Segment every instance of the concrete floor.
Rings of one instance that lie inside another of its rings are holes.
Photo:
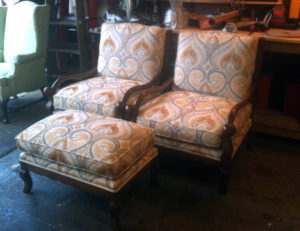
[[[181,231],[185,230],[196,231],[200,230],[207,231],[300,231],[300,143],[293,140],[259,134],[255,134],[253,151],[242,149],[237,158],[232,178],[229,184],[229,192],[228,196],[222,196],[217,193],[217,185],[218,175],[215,169],[207,167],[197,163],[173,157],[170,153],[160,153],[160,175],[161,187],[155,187],[150,184],[148,172],[143,176],[122,197],[121,220],[123,230],[134,231]],[[33,183],[32,193],[28,195],[22,193],[23,183],[17,174],[19,151],[12,146],[12,151],[0,158],[0,231],[10,231],[22,230],[26,231],[45,230],[72,230],[76,231],[111,230],[108,204],[105,198],[72,187],[32,173]],[[26,123],[18,124],[18,118],[32,122],[38,119],[43,113],[43,103],[37,103],[15,114],[16,121],[8,127],[0,124],[1,135],[6,134],[15,126],[14,131],[22,130]],[[11,146],[15,134],[11,134],[9,138]]]

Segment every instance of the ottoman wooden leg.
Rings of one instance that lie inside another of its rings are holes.
[[[120,201],[118,197],[114,197],[109,199],[109,205],[111,217],[112,227],[114,231],[119,231],[120,229]]]
[[[32,186],[32,179],[30,175],[30,173],[28,169],[25,165],[21,163],[21,168],[20,166],[19,174],[21,178],[24,182],[24,186],[23,191],[25,193],[30,193]]]

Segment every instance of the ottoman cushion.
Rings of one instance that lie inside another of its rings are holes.
[[[16,136],[17,147],[23,152],[20,158],[44,167],[82,178],[84,180],[89,179],[90,182],[99,181],[100,178],[104,181],[116,182],[125,175],[128,177],[134,174],[145,161],[148,162],[158,154],[154,147],[155,137],[151,129],[142,126],[135,123],[80,111],[67,110],[50,116],[34,124]],[[101,186],[107,187],[109,183],[102,182]],[[113,185],[109,185],[110,190],[117,190]],[[82,176],[83,172],[86,176]]]

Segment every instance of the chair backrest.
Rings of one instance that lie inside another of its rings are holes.
[[[99,48],[98,69],[99,75],[104,75],[104,76],[128,79],[145,83],[151,81],[161,70],[163,62],[164,50],[166,34],[165,29],[157,26],[148,26],[135,23],[103,23],[101,31],[101,36]]]
[[[33,2],[28,1],[24,1],[17,4],[13,5],[7,7],[4,38],[4,62],[14,62],[14,58],[18,55],[23,54],[37,53],[44,56],[46,55],[47,40],[48,34],[49,8],[47,5],[39,5]]]
[[[3,62],[3,55],[4,39],[5,24],[6,20],[6,12],[7,8],[1,6],[0,9],[0,62]]]
[[[252,36],[244,35],[239,35],[234,33],[215,31],[205,31],[201,32],[182,32],[179,34],[178,43],[173,90],[180,90],[189,91],[222,97],[239,102],[250,88],[255,67],[255,62],[258,43],[258,39]]]

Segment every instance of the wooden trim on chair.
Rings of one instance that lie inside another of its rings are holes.
[[[170,88],[173,82],[174,72],[174,68],[176,56],[176,52],[172,53],[172,48],[173,46],[172,41],[176,40],[176,46],[177,48],[178,37],[178,33],[174,33],[172,30],[168,30],[167,33],[165,45],[165,52],[163,64],[163,68],[161,72],[157,77],[157,80],[152,82],[154,84],[149,85],[144,88],[138,88],[136,87],[134,92],[131,93],[139,96],[134,100],[133,104],[129,104],[128,101],[129,98],[122,102],[123,104],[124,119],[134,122],[136,122],[138,112],[142,102],[145,103],[145,98],[151,95],[159,93],[161,94],[166,91]],[[152,97],[148,98],[151,99]]]
[[[51,87],[45,87],[43,91],[46,96],[47,96],[48,100],[46,107],[50,113],[52,113],[54,108],[53,107],[53,97],[54,95],[64,82],[68,81],[69,80],[80,80],[94,76],[98,75],[97,74],[97,68],[93,68],[85,72],[81,73],[72,74],[64,75],[61,77],[55,80]]]
[[[125,112],[124,119],[128,120],[132,122],[136,122],[139,109],[142,103],[146,97],[155,93],[159,93],[161,94],[167,90],[171,85],[173,81],[173,78],[168,78],[163,84],[159,85],[152,86],[152,87],[140,93],[140,94],[134,102],[133,104],[127,104],[125,108]]]
[[[259,77],[261,73],[261,66],[263,53],[264,39],[260,37],[258,44],[257,53],[255,63],[255,69],[252,80],[252,85],[241,101],[232,108],[228,116],[227,122],[224,126],[223,129],[222,140],[223,138],[222,144],[223,142],[223,152],[228,154],[230,156],[233,150],[232,145],[231,138],[234,134],[236,132],[233,123],[236,116],[240,109],[244,107],[249,102],[253,101],[253,95],[256,89],[256,82]]]
[[[220,194],[227,194],[227,184],[231,175],[233,163],[233,159],[232,155],[233,151],[232,136],[235,134],[236,130],[233,123],[239,110],[245,106],[248,102],[253,102],[253,96],[256,89],[256,82],[260,75],[261,71],[261,66],[263,53],[264,39],[260,37],[258,44],[257,53],[255,63],[255,69],[252,80],[252,86],[243,98],[240,103],[236,104],[231,110],[228,116],[227,123],[223,126],[222,141],[222,149],[223,151],[221,157],[220,167],[221,175],[221,179],[219,187]],[[253,113],[253,108],[250,116],[252,117]]]
[[[129,110],[125,108],[132,107],[127,105],[130,98],[134,95],[140,95],[144,92],[143,91],[165,82],[169,78],[170,74],[169,74],[171,69],[170,66],[171,41],[173,36],[177,36],[176,35],[172,30],[167,30],[166,32],[165,45],[165,51],[163,60],[162,69],[161,71],[154,79],[147,83],[142,85],[133,87],[128,90],[124,95],[121,101],[116,105],[117,109],[117,113],[123,118],[132,121],[136,121],[136,119],[133,115],[137,114],[133,112],[129,112],[130,116],[126,115],[126,110],[128,113],[128,111]]]

